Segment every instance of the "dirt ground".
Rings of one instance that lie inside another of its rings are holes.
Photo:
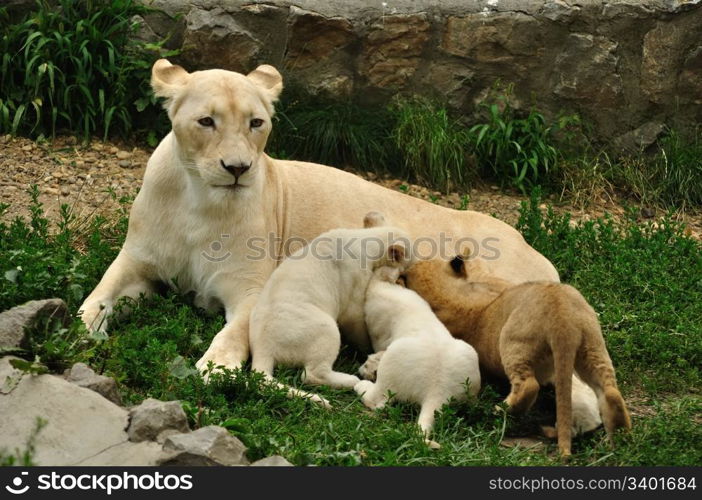
[[[114,216],[118,207],[110,192],[117,197],[134,195],[141,183],[148,158],[152,150],[124,143],[94,141],[87,145],[78,144],[74,137],[60,137],[48,142],[39,143],[23,138],[0,136],[0,201],[11,205],[4,218],[9,219],[19,216],[27,217],[30,198],[28,191],[29,185],[38,184],[41,200],[51,219],[56,218],[60,204],[68,204],[79,219],[100,214],[107,217]],[[452,208],[462,208],[465,202],[463,196],[468,194],[468,209],[494,215],[511,224],[517,223],[519,204],[525,197],[516,194],[503,192],[496,186],[488,185],[472,189],[467,193],[442,193],[395,179],[379,177],[372,173],[359,173],[364,177],[387,187]],[[593,200],[586,208],[576,207],[552,195],[549,201],[557,212],[571,212],[573,221],[588,220],[609,213],[616,217],[624,213],[623,205],[610,199]],[[688,233],[702,239],[702,214],[678,214],[688,224]]]

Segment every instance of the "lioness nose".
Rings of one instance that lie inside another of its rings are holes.
[[[223,160],[220,160],[222,167],[234,176],[236,180],[243,174],[250,169],[251,165],[247,165],[242,163],[237,165],[229,165],[225,164]]]

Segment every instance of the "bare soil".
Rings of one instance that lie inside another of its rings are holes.
[[[51,141],[37,142],[24,138],[0,136],[0,201],[11,205],[4,218],[27,217],[30,198],[28,191],[31,184],[36,184],[40,192],[39,200],[43,203],[50,219],[56,219],[61,204],[68,204],[79,219],[100,215],[113,218],[120,206],[115,199],[134,195],[141,183],[148,158],[153,150],[125,143],[94,141],[88,144],[79,144],[74,137],[59,137]],[[486,185],[474,188],[465,193],[443,193],[396,179],[360,172],[361,176],[384,186],[451,208],[465,208],[466,196],[468,209],[493,215],[513,225],[518,220],[520,203],[525,198],[517,193],[504,192],[497,186]],[[617,218],[625,213],[622,202],[610,198],[593,200],[585,207],[575,206],[552,195],[548,201],[558,213],[570,212],[574,222],[596,218],[608,213]],[[686,213],[675,215],[687,224],[687,233],[702,240],[702,215]],[[647,214],[655,217],[662,214],[649,209]]]

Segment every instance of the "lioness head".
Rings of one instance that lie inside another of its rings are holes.
[[[164,59],[160,59],[153,66],[151,83],[156,96],[163,97],[178,145],[178,153],[189,172],[200,177],[204,183],[224,189],[250,186],[258,169],[258,164],[271,129],[271,120],[274,113],[273,105],[282,90],[282,77],[273,66],[263,65],[246,75],[224,70],[209,70],[190,73]]]

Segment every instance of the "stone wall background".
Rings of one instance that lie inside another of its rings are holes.
[[[170,35],[168,46],[184,51],[174,60],[190,70],[218,67],[247,73],[263,62],[277,66],[288,82],[296,81],[312,92],[327,92],[342,98],[353,95],[370,105],[382,103],[398,92],[440,97],[456,110],[470,114],[498,80],[504,85],[513,84],[515,106],[524,109],[534,106],[547,114],[578,112],[592,127],[592,136],[609,141],[632,131],[654,137],[665,123],[679,125],[702,121],[702,0],[625,0],[608,2],[588,0],[392,0],[382,1],[254,0],[140,0],[174,17],[155,13],[146,16],[139,36],[156,39]]]

